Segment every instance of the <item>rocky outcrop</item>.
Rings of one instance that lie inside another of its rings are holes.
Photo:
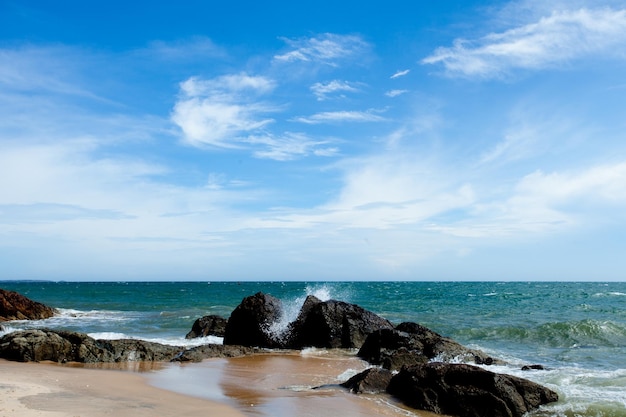
[[[370,333],[380,329],[390,329],[394,326],[387,320],[357,305],[335,300],[331,300],[323,302],[310,295],[305,302],[297,319],[290,327],[290,336],[286,347],[298,349],[306,347],[339,348],[359,348]]]
[[[270,329],[281,318],[282,306],[280,300],[264,293],[258,293],[244,299],[231,315],[227,324],[223,344],[290,349],[300,349],[306,347],[335,348],[359,348],[369,334],[379,329],[392,329],[393,325],[387,320],[354,304],[333,300],[323,302],[313,296],[307,297],[296,320],[288,325],[283,333],[277,334]]]
[[[237,345],[276,348],[281,346],[269,330],[269,326],[280,318],[282,310],[282,306],[280,300],[272,296],[260,292],[254,295],[244,298],[239,306],[232,312],[225,330],[224,341],[224,345]]]
[[[50,318],[56,313],[56,310],[39,302],[36,302],[16,292],[0,289],[0,321],[19,320],[36,320]]]
[[[448,361],[452,360],[468,362],[473,361],[494,363],[494,359],[488,357],[482,352],[475,350],[469,349],[450,339],[442,336],[431,330],[416,323],[405,322],[399,325],[394,329],[385,328],[372,332],[367,338],[358,352],[358,356],[372,364],[381,366],[391,370],[398,370],[405,366],[422,364],[434,359],[441,361]]]
[[[0,338],[0,357],[10,360],[25,362],[32,361],[77,362],[86,363],[109,362],[144,361],[168,361],[182,350],[182,348],[144,341],[131,339],[115,340],[97,340],[90,337],[85,334],[66,331],[56,331],[44,329],[35,329],[9,333]]]
[[[261,353],[260,349],[233,345],[229,346],[213,344],[199,346],[190,349],[133,339],[109,340],[94,339],[85,334],[73,332],[38,329],[10,333],[0,338],[0,357],[9,360],[24,362],[39,362],[43,361],[91,363],[129,362],[144,361],[159,361],[198,362],[208,358],[218,358],[235,357]]]
[[[258,348],[235,345],[229,345],[207,344],[181,351],[170,360],[172,362],[200,362],[205,359],[212,358],[226,358],[246,356],[266,352],[263,350]]]
[[[392,378],[387,388],[387,392],[393,395],[411,407],[447,415],[463,417],[519,417],[543,404],[558,401],[558,396],[554,391],[530,381],[509,375],[494,373],[479,367],[465,364],[457,364],[434,362],[404,368]]]
[[[209,315],[200,318],[195,321],[190,332],[186,334],[186,339],[210,336],[224,337],[228,320],[222,317],[215,315]]]

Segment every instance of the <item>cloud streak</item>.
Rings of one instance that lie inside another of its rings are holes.
[[[339,62],[347,61],[352,59],[356,56],[364,54],[370,50],[371,46],[360,37],[355,35],[343,35],[326,33],[310,38],[295,39],[283,38],[284,42],[290,47],[289,51],[274,56],[274,61],[278,62],[287,63],[301,62],[308,63],[315,63],[333,66],[337,66]]]
[[[310,89],[317,98],[318,101],[323,101],[336,96],[342,97],[341,93],[346,92],[354,93],[360,91],[354,83],[350,83],[346,81],[334,80],[327,83],[320,82],[313,84]]]
[[[600,9],[582,9],[577,10],[555,11],[550,15],[535,22],[499,33],[493,33],[476,40],[457,39],[452,47],[440,47],[431,55],[421,60],[422,64],[443,64],[445,74],[449,76],[487,78],[503,76],[516,69],[534,70],[559,66],[571,61],[599,54],[623,57],[626,52],[626,10]]]
[[[314,114],[310,116],[305,116],[294,118],[293,121],[308,124],[335,123],[352,122],[382,122],[387,120],[378,114],[376,110],[370,110],[368,111],[344,111],[322,112]]]

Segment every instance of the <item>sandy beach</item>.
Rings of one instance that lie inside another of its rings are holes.
[[[42,363],[21,363],[11,362],[0,359],[0,417],[92,417],[115,416],[151,417],[160,416],[189,416],[241,417],[245,415],[235,409],[224,404],[180,394],[149,385],[143,373],[114,370],[82,368]]]
[[[130,364],[123,370],[103,369],[100,364],[97,368],[80,365],[62,365],[51,363],[19,363],[0,360],[0,417],[85,417],[120,416],[147,417],[162,416],[190,416],[234,417],[249,416],[294,417],[340,415],[344,417],[373,416],[408,416],[431,417],[435,414],[407,409],[380,396],[351,394],[333,385],[339,375],[347,369],[355,371],[363,366],[358,359],[277,354],[228,359],[210,359],[200,363],[170,364]],[[331,385],[318,390],[312,387],[326,383]]]

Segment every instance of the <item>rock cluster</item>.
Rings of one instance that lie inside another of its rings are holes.
[[[467,362],[485,365],[502,362],[476,350],[469,349],[416,323],[403,323],[395,327],[388,321],[356,305],[334,300],[322,301],[312,296],[306,299],[296,320],[285,325],[284,331],[276,331],[275,324],[282,318],[283,308],[281,301],[270,295],[258,293],[244,299],[227,320],[216,316],[206,316],[197,320],[186,338],[214,335],[224,336],[224,345],[209,344],[190,349],[136,340],[97,340],[80,333],[39,329],[9,333],[0,338],[0,357],[15,361],[96,362],[156,361],[199,361],[211,357],[228,357],[248,355],[262,352],[264,348],[299,349],[306,347],[337,348],[359,348],[358,356],[375,366],[340,385],[353,392],[375,394],[388,393],[414,408],[458,417],[519,417],[543,404],[559,400],[557,394],[549,389],[522,378],[492,372]],[[25,317],[25,313],[12,311],[10,317]],[[531,365],[529,369],[542,369],[541,365]],[[11,294],[10,300],[20,299]]]
[[[55,309],[38,302],[36,302],[16,292],[0,289],[0,321],[19,320],[34,320],[50,318],[56,313]]]
[[[521,416],[543,404],[559,400],[557,394],[549,389],[525,379],[503,374],[494,373],[479,367],[466,364],[455,364],[436,362],[402,368],[399,373],[390,379],[387,392],[402,400],[407,405],[441,414],[465,417],[502,417]]]

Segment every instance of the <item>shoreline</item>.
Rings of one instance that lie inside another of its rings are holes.
[[[144,374],[131,370],[118,370],[51,363],[12,362],[0,358],[0,374],[2,378],[0,385],[0,417],[61,417],[65,416],[98,417],[117,415],[123,416],[132,413],[133,417],[173,417],[178,416],[197,417],[209,415],[216,417],[244,417],[243,413],[225,404],[178,393],[150,385]]]
[[[340,415],[345,417],[385,416],[440,417],[436,414],[407,408],[381,395],[355,395],[333,384],[340,373],[360,368],[359,359],[329,355],[304,355],[289,353],[275,353],[232,358],[209,359],[198,363],[176,363],[142,362],[107,364],[56,363],[50,362],[14,362],[0,359],[0,417],[101,417],[114,415],[140,417],[199,416],[228,417],[263,416],[279,417]],[[326,383],[331,386],[314,389],[317,385]]]

